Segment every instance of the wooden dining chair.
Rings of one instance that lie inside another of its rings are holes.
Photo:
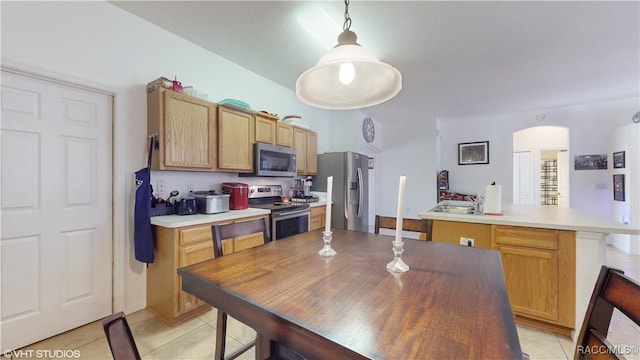
[[[403,218],[403,225],[402,230],[405,231],[418,232],[426,235],[424,240],[431,241],[432,227],[432,220],[428,219],[417,219]],[[396,229],[396,217],[388,217],[376,215],[375,220],[374,233],[379,235],[379,228],[390,229]]]
[[[262,233],[262,237],[259,241],[257,237],[251,237],[251,241],[246,241],[239,247],[233,246],[233,252],[236,252],[264,244],[271,241],[269,229],[265,218],[261,218],[256,220],[220,225],[213,225],[212,229],[214,252],[215,257],[219,257],[224,255],[223,241],[229,239],[244,237],[248,235]],[[227,321],[227,314],[218,309],[217,318],[217,324],[215,350],[215,360],[230,360],[235,359],[255,346],[255,339],[227,356],[225,356]]]
[[[640,283],[627,276],[620,270],[602,266],[594,288],[576,344],[574,359],[625,359],[620,353],[615,351],[621,348],[616,348],[607,338],[609,327],[614,309],[618,309],[621,313],[640,327]],[[631,345],[637,348],[640,342]]]
[[[114,360],[124,360],[141,359],[133,337],[123,312],[118,312],[107,317],[102,320],[102,325]]]

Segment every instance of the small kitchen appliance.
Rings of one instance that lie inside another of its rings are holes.
[[[196,208],[198,213],[203,214],[213,214],[227,212],[229,211],[229,204],[230,194],[218,194],[213,190],[208,191],[196,191],[193,193],[196,200]]]
[[[248,200],[249,192],[248,185],[243,183],[227,182],[222,184],[222,194],[230,194],[229,203],[229,210],[242,210],[248,208]]]
[[[262,143],[255,143],[253,148],[254,154],[254,164],[252,173],[240,173],[239,176],[260,176],[283,177],[295,177],[297,172],[296,162],[297,150],[292,148]]]
[[[271,210],[270,222],[271,224],[270,230],[272,240],[279,240],[297,234],[309,231],[310,215],[310,207],[308,203],[283,202],[283,190],[281,185],[251,185],[249,188],[249,204],[253,207]]]
[[[174,202],[174,209],[176,214],[181,215],[192,215],[197,213],[196,205],[196,201],[195,197],[187,196],[178,201]]]

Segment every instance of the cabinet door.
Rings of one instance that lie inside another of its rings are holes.
[[[312,207],[310,211],[310,218],[309,231],[311,231],[325,227],[326,206],[319,206],[317,207]]]
[[[293,127],[294,139],[294,147],[297,151],[297,155],[296,159],[297,163],[297,173],[302,175],[307,173],[307,138],[306,131],[303,129]]]
[[[210,259],[214,257],[213,250],[213,242],[207,241],[192,245],[186,246],[179,249],[178,252],[179,267],[183,267],[189,265],[197,263]],[[177,282],[178,282],[177,291],[179,291],[179,297],[176,312],[176,316],[188,311],[204,303],[193,296],[180,290],[182,288],[181,284],[182,278],[176,274]]]
[[[164,89],[159,89],[148,95],[148,130],[150,134],[158,134],[160,151],[154,153],[152,169],[188,170],[204,171],[216,169],[216,119],[216,104],[205,101],[201,99]]]
[[[285,123],[277,122],[276,125],[276,145],[280,146],[289,147],[289,148],[293,147],[293,127],[290,125]]]
[[[252,145],[253,115],[233,110],[220,106],[218,117],[218,168],[221,170],[228,170],[238,172],[250,172],[252,169]]]
[[[231,253],[236,252],[260,245],[264,244],[264,241],[262,233],[255,233],[230,239],[222,240],[222,250],[223,254],[227,255]],[[247,221],[254,220],[257,218],[245,218],[234,222],[234,223]],[[270,219],[266,218],[267,222],[267,226],[269,226],[269,220]]]
[[[234,252],[242,251],[243,250],[264,244],[264,240],[261,232],[256,234],[251,234],[239,237],[234,238]]]
[[[307,175],[317,175],[317,134],[311,131],[307,131],[306,135],[307,145],[306,143],[307,149]]]
[[[554,321],[558,321],[558,255],[556,251],[508,246],[504,245],[498,245],[504,269],[506,286],[510,302],[514,313],[531,316],[536,318]]]
[[[275,144],[276,134],[276,121],[269,119],[256,115],[255,118],[255,142],[258,142],[271,144]]]

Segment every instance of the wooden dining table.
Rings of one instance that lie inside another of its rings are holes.
[[[323,243],[321,230],[300,234],[253,248],[178,269],[182,282],[182,289],[256,330],[257,334],[256,358],[265,359],[275,353],[291,354],[313,359],[522,359],[521,349],[506,289],[499,253],[495,251],[405,238],[403,260],[411,267],[407,273],[392,273],[386,270],[386,264],[393,259],[392,236],[334,229],[332,245],[337,254],[329,259],[317,254]]]

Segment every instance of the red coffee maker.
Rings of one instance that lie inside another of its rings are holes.
[[[226,182],[222,184],[222,194],[230,194],[229,203],[229,210],[240,210],[248,208],[248,184],[231,182]]]

